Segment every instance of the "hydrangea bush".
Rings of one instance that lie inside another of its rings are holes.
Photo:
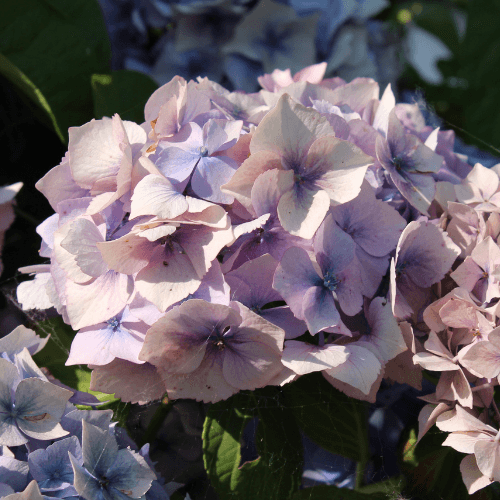
[[[454,133],[428,127],[417,105],[397,104],[389,84],[381,96],[377,81],[359,77],[348,83],[340,78],[323,79],[327,63],[307,67],[297,73],[277,70],[258,78],[263,90],[257,93],[230,92],[206,78],[188,82],[177,76],[156,91],[147,102],[142,125],[123,120],[117,115],[69,129],[69,147],[64,159],[36,184],[56,212],[38,227],[46,264],[21,269],[35,278],[21,283],[16,294],[24,309],[55,307],[76,332],[66,364],[87,364],[92,370],[91,389],[114,394],[123,401],[143,404],[167,396],[216,403],[243,391],[252,391],[269,386],[284,387],[313,372],[319,372],[327,382],[350,398],[373,403],[383,380],[421,388],[422,369],[441,372],[434,394],[425,396],[427,404],[420,414],[420,438],[434,424],[450,434],[443,444],[468,454],[460,469],[470,494],[500,478],[498,435],[499,416],[492,393],[500,372],[497,303],[500,296],[500,221],[499,168],[471,167],[464,157],[453,153]],[[84,496],[93,494],[96,464],[78,461],[77,442],[68,443],[76,486],[86,484]],[[121,453],[103,429],[85,423],[81,447],[109,441],[109,468]],[[133,485],[145,492],[153,477],[135,453],[123,451],[123,463],[133,463],[139,478]],[[9,420],[16,446],[34,437],[29,426]],[[15,365],[5,360],[5,380],[23,389]],[[64,412],[67,391],[58,395],[59,409],[49,422],[59,422]],[[43,432],[65,432],[61,423]]]

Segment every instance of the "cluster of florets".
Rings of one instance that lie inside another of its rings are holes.
[[[146,105],[143,125],[122,121],[118,115],[69,129],[69,153],[36,185],[57,212],[37,228],[43,240],[41,255],[51,259],[47,264],[23,269],[37,276],[18,287],[18,299],[25,309],[54,307],[76,331],[67,364],[87,364],[93,369],[91,388],[116,395],[124,401],[141,403],[161,398],[165,390],[171,398],[185,397],[214,403],[239,391],[284,384],[313,371],[320,371],[333,386],[353,397],[373,402],[383,378],[420,387],[421,367],[443,370],[434,402],[447,401],[448,412],[455,402],[473,411],[472,383],[500,372],[474,364],[473,359],[496,348],[493,335],[484,343],[495,324],[494,311],[486,308],[500,296],[495,239],[500,231],[495,194],[499,183],[496,171],[469,165],[453,151],[454,134],[427,127],[417,105],[397,104],[389,85],[380,99],[378,83],[363,77],[347,83],[339,78],[323,79],[325,64],[308,67],[295,75],[277,70],[258,79],[264,89],[254,94],[232,93],[206,79],[187,82],[178,76],[155,92]],[[424,336],[422,316],[431,332],[424,346],[434,353],[423,354],[413,329]],[[441,311],[462,308],[464,325],[458,325],[460,314],[442,315]],[[460,287],[441,298],[452,277]],[[457,257],[467,259],[448,277]]]
[[[145,498],[149,500],[168,500],[169,496],[158,480],[149,456],[149,444],[139,450],[123,430],[111,422],[112,410],[79,410],[74,404],[95,405],[100,403],[96,398],[88,394],[71,390],[40,369],[30,356],[40,351],[47,344],[48,337],[42,339],[30,329],[20,326],[0,341],[0,497],[27,500],[62,498],[94,500],[136,498]]]
[[[470,494],[500,479],[500,434],[499,430],[500,414],[494,400],[494,386],[498,384],[500,372],[500,307],[500,249],[497,242],[500,232],[500,164],[488,169],[477,163],[459,184],[439,183],[440,195],[435,197],[436,217],[432,222],[436,231],[445,229],[458,256],[451,273],[433,286],[431,304],[428,296],[421,294],[423,283],[420,282],[430,270],[441,270],[443,277],[448,266],[438,252],[434,253],[423,245],[421,255],[416,255],[401,243],[391,270],[391,281],[394,311],[397,318],[406,320],[404,329],[415,331],[416,337],[412,346],[415,375],[421,368],[440,373],[435,393],[421,398],[429,403],[420,413],[419,440],[435,423],[440,430],[451,433],[442,444],[467,454],[460,467],[464,482]],[[407,241],[412,242],[411,226],[416,222],[411,222],[404,231]]]

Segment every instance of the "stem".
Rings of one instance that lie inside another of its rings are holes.
[[[165,396],[160,403],[151,420],[142,439],[141,447],[147,443],[151,443],[155,438],[171,408],[172,404]],[[166,400],[168,402],[163,402]]]
[[[354,489],[355,491],[360,489],[363,485],[364,481],[364,477],[365,467],[367,462],[365,461],[359,461],[356,466],[355,479],[355,484]]]

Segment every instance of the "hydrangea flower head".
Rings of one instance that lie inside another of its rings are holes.
[[[119,449],[114,437],[109,434],[107,430],[103,430],[84,421],[83,425],[82,446],[83,466],[79,463],[78,459],[69,452],[70,458],[74,473],[74,487],[80,496],[88,500],[122,500],[126,498],[141,498],[150,489],[152,481],[156,479],[156,475],[150,468],[142,456],[130,449]]]
[[[284,338],[284,331],[251,311],[241,304],[234,302],[227,306],[209,303],[199,299],[193,299],[185,302],[169,311],[148,330],[140,358],[154,365],[161,376],[168,394],[171,398],[187,397],[208,402],[213,402],[227,398],[240,390],[265,386],[282,369],[280,361]]]

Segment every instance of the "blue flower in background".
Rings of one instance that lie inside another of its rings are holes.
[[[30,473],[37,482],[42,493],[56,494],[58,498],[65,498],[77,495],[77,493],[73,486],[74,475],[68,453],[71,453],[79,464],[83,464],[82,452],[80,444],[76,436],[71,436],[55,443],[49,446],[44,450],[40,449],[29,454],[28,461]]]
[[[119,449],[115,438],[106,431],[83,421],[82,442],[83,462],[84,466],[80,465],[77,458],[70,453],[69,454],[74,473],[74,486],[77,492],[86,500],[120,500],[143,497],[150,488],[152,483],[156,478],[156,474],[151,470],[142,456],[130,449]]]
[[[315,15],[300,19],[292,8],[269,0],[262,0],[248,15],[244,17],[236,28],[233,39],[222,47],[223,54],[239,54],[253,61],[261,62],[265,73],[270,73],[277,68],[284,69],[289,68],[294,73],[314,62],[316,56],[315,43],[316,27],[318,16]]]
[[[59,423],[64,411],[67,402],[74,393],[38,378],[21,379],[21,375],[15,365],[4,359],[0,359],[0,445],[17,446],[27,443],[30,438],[42,440],[51,440],[67,435]]]

